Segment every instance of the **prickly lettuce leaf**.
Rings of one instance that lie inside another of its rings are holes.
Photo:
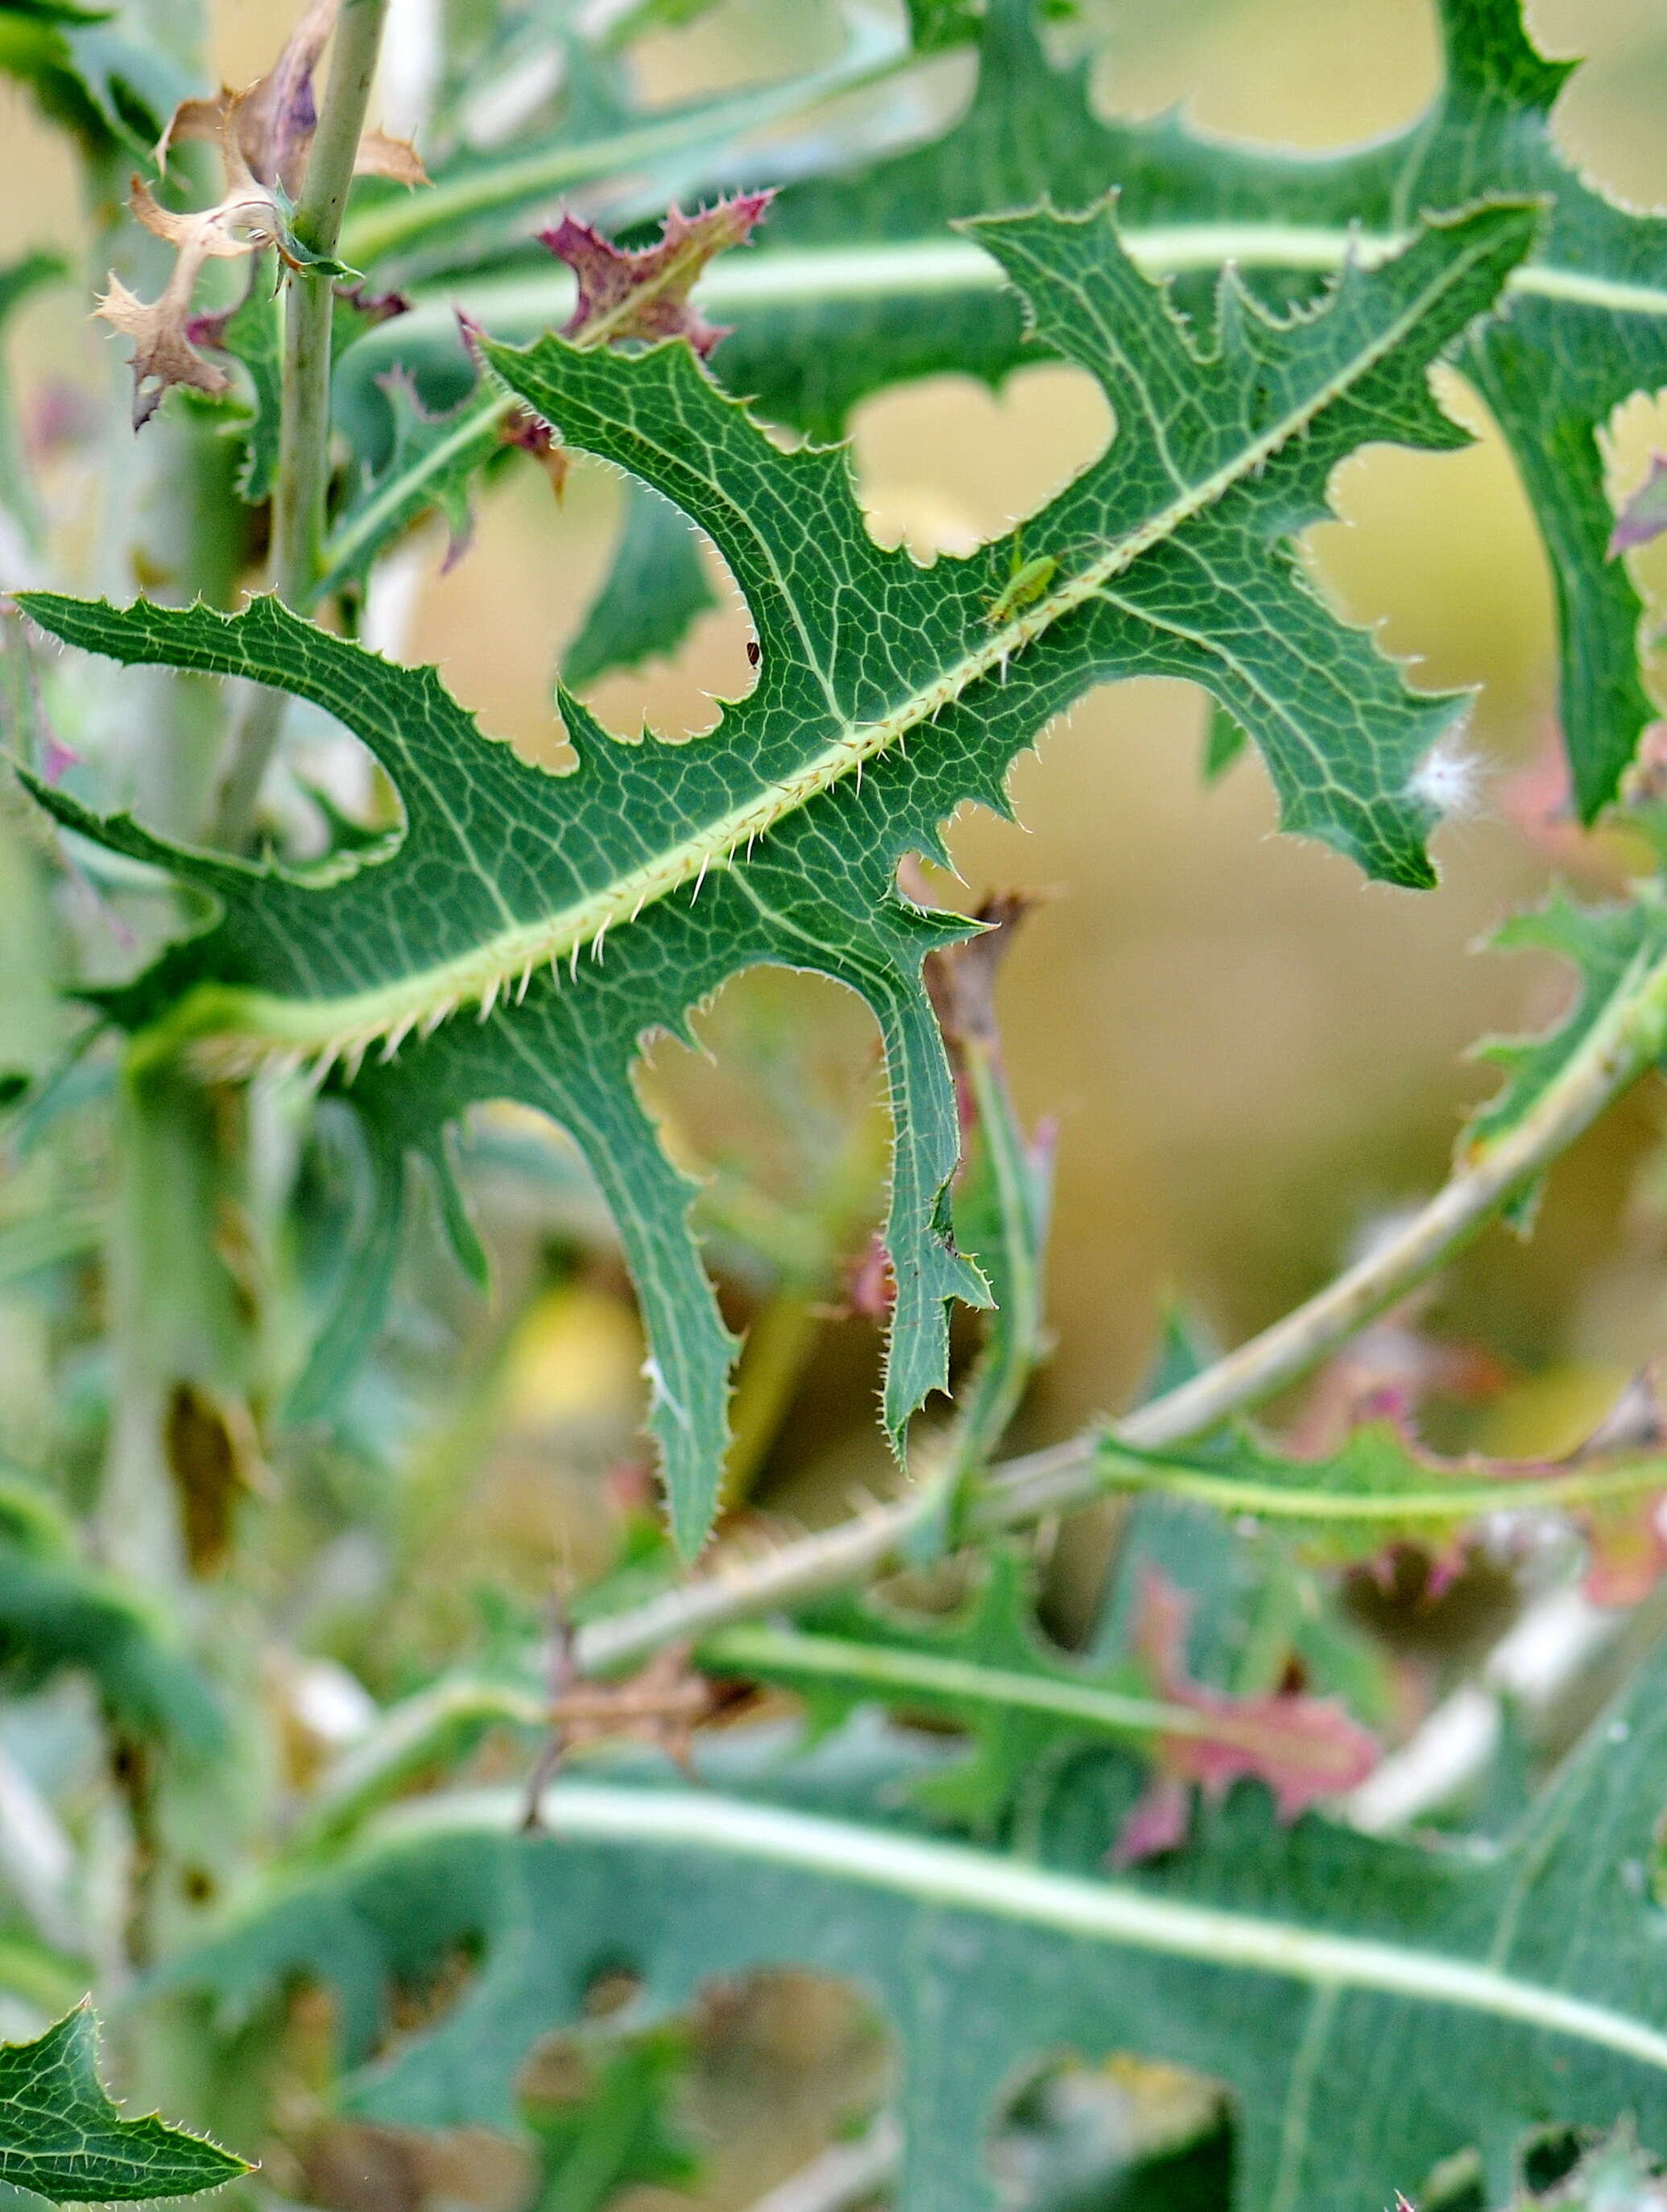
[[[1524,950],[1555,954],[1575,971],[1568,1009],[1539,1035],[1486,1038],[1475,1056],[1502,1069],[1505,1079],[1494,1097],[1471,1118],[1464,1139],[1467,1148],[1482,1149],[1521,1122],[1617,1001],[1631,992],[1667,954],[1667,890],[1659,878],[1640,878],[1631,884],[1627,899],[1598,905],[1583,905],[1559,889],[1540,907],[1512,916],[1493,933],[1490,943],[1499,950]]]
[[[1192,1783],[1218,1792],[1246,1773],[1267,1780],[1288,1816],[1362,1782],[1377,1761],[1378,1746],[1338,1704],[1299,1693],[1235,1698],[1191,1681],[1183,1656],[1188,1601],[1172,1583],[1149,1577],[1125,1645],[1111,1665],[1088,1666],[1046,1644],[1036,1625],[1029,1569],[1013,1551],[997,1550],[970,1597],[949,1616],[911,1615],[852,1597],[836,1598],[801,1610],[792,1626],[736,1626],[699,1647],[701,1666],[782,1686],[799,1694],[812,1727],[824,1729],[876,1700],[906,1717],[932,1716],[965,1732],[969,1755],[931,1774],[917,1793],[923,1808],[942,1819],[988,1834],[1025,1792],[1040,1761],[1058,1759],[1072,1742],[1110,1739],[1137,1747],[1159,1771],[1161,1799],[1184,1835]]]
[[[1383,269],[1347,273],[1318,313],[1279,324],[1227,283],[1210,342],[1195,339],[1124,254],[1109,209],[1075,220],[1045,212],[982,222],[978,238],[1026,293],[1039,331],[1101,379],[1121,426],[1109,450],[1027,525],[1027,583],[1015,585],[1013,544],[925,569],[871,541],[840,451],[781,451],[680,341],[626,357],[549,338],[524,353],[484,343],[490,370],[563,441],[621,465],[711,534],[748,602],[761,651],[756,688],[706,736],[680,745],[614,740],[568,696],[560,704],[580,763],[571,776],[545,775],[481,737],[431,671],[397,669],[259,599],[239,617],[30,595],[28,611],[54,635],[129,663],[155,662],[264,681],[325,708],[363,738],[400,791],[407,827],[392,856],[305,875],[165,846],[124,817],[102,822],[58,789],[31,786],[62,822],[214,894],[221,918],[106,1003],[130,1027],[154,1024],[233,1070],[283,1055],[330,1070],[377,1131],[381,1159],[424,1153],[445,1172],[447,1132],[475,1100],[509,1096],[554,1115],[577,1138],[613,1207],[649,1328],[653,1412],[679,1542],[692,1551],[706,1532],[722,1457],[730,1345],[687,1225],[690,1187],[670,1165],[632,1085],[639,1046],[746,966],[771,962],[823,972],[864,998],[882,1030],[897,1137],[887,1242],[897,1289],[883,1401],[891,1435],[946,1377],[949,1306],[987,1297],[982,1277],[952,1246],[945,1190],[959,1151],[953,1091],[920,972],[925,953],[967,930],[897,896],[894,872],[909,851],[942,856],[941,825],[968,799],[1002,810],[1013,757],[1092,684],[1140,674],[1188,675],[1215,690],[1256,739],[1275,777],[1286,827],[1323,837],[1391,882],[1430,882],[1418,771],[1461,702],[1410,695],[1366,635],[1344,628],[1303,584],[1285,541],[1325,507],[1334,465],[1367,439],[1447,448],[1463,439],[1429,396],[1429,360],[1487,308],[1532,239],[1534,209],[1499,204],[1428,229]]]
[[[516,2070],[539,2035],[578,2020],[599,1960],[636,1975],[646,2011],[685,2005],[710,1978],[797,1963],[851,1977],[882,2006],[899,2040],[903,2212],[961,2212],[993,2200],[983,2148],[1000,2104],[1027,2066],[1058,2051],[1132,2052],[1195,2069],[1225,2085],[1236,2115],[1236,2201],[1245,2212],[1377,2212],[1397,2185],[1415,2199],[1435,2164],[1475,2144],[1498,2173],[1531,2129],[1605,2125],[1630,2111],[1646,2144],[1667,2139],[1667,1923],[1650,1890],[1667,1733],[1667,1659],[1658,1653],[1503,1847],[1384,1842],[1309,1817],[1282,1830],[1252,1784],[1207,1815],[1193,1846],[1134,1877],[1107,1878],[1104,1854],[1139,1781],[1116,1753],[1038,1762],[1003,1849],[974,1849],[929,1832],[899,1802],[923,1759],[851,1733],[788,1765],[777,1743],[714,1742],[703,1762],[706,1790],[563,1780],[547,1794],[543,1836],[514,1833],[519,1805],[506,1796],[432,1801],[391,1820],[350,1860],[291,1884],[176,1972],[215,1995],[228,2025],[298,1976],[331,1992],[352,2106],[389,2124],[512,2126]],[[415,2033],[379,2045],[394,1996],[464,1952],[479,1962],[459,2000]]]
[[[1302,158],[1196,137],[1174,115],[1134,125],[1102,122],[1089,106],[1082,70],[1054,70],[1041,51],[1026,0],[991,6],[978,88],[969,112],[945,140],[846,179],[815,179],[780,197],[768,245],[786,254],[863,240],[917,246],[923,283],[910,290],[905,264],[859,299],[826,295],[742,317],[718,362],[724,374],[791,420],[825,432],[879,383],[948,368],[998,378],[1022,358],[1021,332],[1009,307],[989,298],[970,264],[958,285],[948,268],[928,270],[949,221],[985,207],[1024,204],[1041,191],[1070,206],[1115,183],[1124,227],[1155,264],[1197,271],[1232,259],[1254,292],[1282,302],[1310,297],[1329,231],[1337,251],[1351,228],[1379,239],[1401,234],[1409,222],[1493,191],[1543,194],[1549,218],[1506,316],[1458,347],[1455,360],[1483,394],[1510,446],[1547,547],[1561,625],[1561,714],[1578,802],[1587,821],[1610,798],[1652,711],[1638,676],[1639,600],[1623,563],[1605,558],[1614,517],[1605,493],[1599,438],[1613,410],[1632,394],[1667,386],[1667,221],[1620,208],[1587,184],[1566,163],[1551,135],[1552,109],[1575,64],[1546,60],[1533,48],[1516,0],[1440,0],[1446,78],[1431,108],[1397,137],[1334,156]]]
[[[1082,207],[1114,186],[1131,248],[1149,269],[1177,271],[1189,307],[1205,301],[1215,272],[1230,262],[1258,298],[1283,305],[1307,301],[1349,250],[1373,254],[1420,218],[1499,191],[1543,196],[1549,214],[1535,252],[1513,287],[1512,314],[1455,346],[1453,359],[1484,396],[1511,448],[1543,538],[1560,607],[1562,726],[1581,817],[1589,821],[1610,797],[1652,713],[1637,671],[1640,602],[1624,562],[1605,558],[1614,519],[1604,489],[1599,439],[1612,410],[1634,393],[1667,386],[1667,220],[1617,206],[1565,161],[1552,134],[1553,107],[1574,64],[1543,58],[1526,33],[1518,0],[1438,0],[1446,70],[1434,103],[1401,133],[1334,155],[1296,155],[1194,134],[1175,113],[1138,123],[1103,119],[1090,103],[1085,67],[1056,68],[1043,50],[1034,0],[991,0],[984,21],[980,71],[969,107],[939,140],[847,172],[791,184],[776,202],[765,247],[731,299],[721,269],[701,295],[711,313],[735,326],[716,360],[733,387],[757,394],[764,411],[820,436],[835,434],[858,399],[898,379],[948,371],[999,380],[1026,359],[1022,317],[951,235],[955,220],[1048,197],[1059,207]],[[536,329],[550,312],[535,279],[471,294],[470,305],[505,333]],[[447,326],[419,315],[403,343],[450,346]]]
[[[82,2004],[31,2043],[0,2045],[0,2182],[43,2196],[55,2203],[147,2200],[189,2195],[216,2188],[249,2171],[247,2162],[206,2139],[169,2127],[156,2116],[124,2119],[103,2087],[97,2071],[97,2027],[89,2004]]]
[[[840,140],[817,125],[816,111],[839,94],[891,74],[909,58],[901,30],[877,12],[852,11],[841,49],[795,74],[685,103],[658,106],[643,100],[627,46],[650,23],[597,25],[510,19],[506,49],[524,41],[522,56],[502,51],[488,74],[501,77],[560,56],[559,94],[501,142],[482,149],[470,147],[470,123],[460,111],[437,118],[430,189],[412,198],[373,186],[357,195],[344,222],[342,252],[351,265],[397,283],[502,264],[524,245],[540,215],[552,214],[582,190],[588,207],[613,223],[677,203],[688,207],[732,181],[741,149],[757,134],[775,133],[770,159],[795,169],[827,164]]]

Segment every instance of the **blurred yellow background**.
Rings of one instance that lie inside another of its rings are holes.
[[[1340,521],[1312,534],[1323,586],[1430,684],[1476,684],[1476,805],[1439,835],[1442,887],[1422,896],[1367,886],[1343,860],[1274,835],[1267,785],[1253,760],[1208,791],[1198,775],[1203,701],[1184,685],[1133,684],[1089,697],[1017,773],[1021,828],[967,818],[953,842],[971,891],[1014,885],[1048,894],[1011,955],[1002,999],[1010,1060],[1026,1112],[1060,1117],[1058,1209],[1051,1288],[1058,1355],[1025,1419],[1037,1441],[1126,1397],[1147,1356],[1161,1299],[1182,1292],[1223,1337],[1249,1332],[1312,1287],[1373,1221],[1440,1181],[1462,1109],[1493,1080],[1462,1057],[1479,1034],[1546,1019],[1561,986],[1531,959],[1476,956],[1477,937],[1560,872],[1591,895],[1621,881],[1629,856],[1614,839],[1578,840],[1556,817],[1550,589],[1511,465],[1470,392],[1449,378],[1443,394],[1480,435],[1460,456],[1366,455],[1336,483]],[[1147,113],[1179,98],[1209,127],[1319,146],[1398,126],[1432,90],[1438,59],[1426,0],[1137,0],[1098,8],[1106,53],[1095,81],[1106,103]],[[1498,1231],[1458,1271],[1443,1316],[1515,1361],[1587,1378],[1630,1369],[1667,1336],[1660,1261],[1667,1237],[1639,1189],[1663,1109],[1644,1097],[1614,1116],[1560,1169],[1537,1239],[1525,1249]],[[430,537],[414,643],[490,727],[536,752],[555,742],[549,679],[604,562],[619,492],[600,471],[581,465],[559,511],[536,471],[514,471],[486,501],[469,557],[440,575],[441,539]],[[864,407],[854,428],[855,462],[876,532],[925,553],[997,532],[1091,454],[1106,433],[1103,402],[1076,371],[1039,366],[997,394],[952,378],[895,392]],[[1546,49],[1590,56],[1558,118],[1571,155],[1634,202],[1667,202],[1667,26],[1658,0],[1543,0],[1529,12]],[[600,685],[595,702],[614,726],[700,727],[712,694],[745,687],[745,616],[734,605],[706,618],[677,661]],[[0,87],[0,254],[75,236],[70,163],[14,88]],[[754,67],[783,10],[764,0],[726,0],[693,28],[657,35],[650,64],[659,97]],[[870,1477],[881,1450],[870,1421],[872,1336],[859,1334],[834,1388],[812,1386],[785,1441],[794,1461],[834,1457]],[[110,339],[61,298],[31,310],[20,342],[25,386],[49,373],[97,378]],[[224,73],[244,82],[268,58],[284,22],[263,0],[218,0],[215,40]],[[804,988],[805,1012],[860,1084],[872,1051],[864,1024],[829,987]],[[1616,428],[1616,482],[1629,487],[1667,423],[1639,402]],[[578,1340],[629,1392],[633,1360],[597,1353],[597,1313],[585,1307]],[[681,1054],[664,1048],[656,1067],[676,1092]],[[1640,568],[1667,587],[1667,558]]]

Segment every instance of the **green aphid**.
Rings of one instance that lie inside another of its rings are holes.
[[[1050,555],[1038,555],[1026,561],[1021,560],[1021,544],[1015,538],[1009,580],[998,596],[986,606],[986,621],[997,629],[1023,608],[1033,604],[1043,595],[1058,571],[1058,558]]]

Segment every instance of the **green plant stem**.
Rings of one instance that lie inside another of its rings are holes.
[[[977,1539],[1082,1504],[1126,1480],[1126,1463],[1101,1463],[1106,1443],[1157,1451],[1198,1435],[1294,1382],[1452,1258],[1659,1058],[1667,1044],[1667,959],[1640,966],[1554,1080],[1518,1121],[1470,1156],[1440,1192],[1404,1226],[1291,1313],[1191,1380],[1114,1424],[997,1468],[968,1512],[967,1534]],[[574,1662],[585,1673],[615,1671],[672,1644],[705,1638],[720,1627],[868,1577],[901,1553],[935,1496],[931,1490],[912,1493],[756,1559],[725,1563],[709,1575],[579,1630]]]
[[[821,1681],[907,1698],[1044,1712],[1094,1730],[1146,1743],[1157,1735],[1175,1735],[1222,1743],[1259,1743],[1266,1740],[1251,1725],[1163,1699],[1123,1692],[1088,1680],[1078,1682],[891,1644],[870,1644],[770,1624],[745,1624],[728,1628],[698,1646],[695,1658],[709,1672],[760,1677],[791,1686]]]
[[[280,447],[272,505],[271,587],[290,607],[305,611],[320,566],[330,465],[330,353],[333,278],[322,270],[291,270],[285,289],[285,337]],[[311,252],[329,260],[336,252],[379,54],[388,0],[346,0],[336,26],[330,71],[294,223],[296,240]],[[215,830],[220,843],[236,850],[246,839],[266,770],[278,743],[285,712],[285,695],[263,687],[253,691],[237,731],[220,798]]]

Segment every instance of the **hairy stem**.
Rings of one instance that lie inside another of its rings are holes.
[[[292,270],[285,290],[285,335],[280,449],[272,501],[271,586],[288,606],[305,611],[320,566],[329,474],[332,276],[320,270]],[[300,245],[328,261],[336,252],[379,49],[388,0],[346,0],[336,26],[330,70],[293,226]],[[219,801],[216,830],[220,842],[235,850],[246,841],[267,768],[277,745],[285,711],[284,694],[262,687],[252,691],[237,732]]]
[[[986,1536],[1088,1502],[1118,1480],[1118,1467],[1100,1464],[1105,1443],[1154,1450],[1180,1443],[1275,1394],[1330,1354],[1462,1249],[1510,1198],[1541,1173],[1660,1056],[1667,1042],[1667,959],[1638,965],[1576,1051],[1520,1121],[1469,1157],[1443,1189],[1402,1229],[1290,1314],[1191,1380],[1113,1425],[997,1468],[967,1515],[967,1534]],[[902,1552],[933,1496],[930,1491],[900,1499],[753,1559],[728,1561],[706,1577],[580,1629],[573,1656],[584,1671],[610,1671],[667,1644],[701,1638],[722,1626],[867,1577]]]

